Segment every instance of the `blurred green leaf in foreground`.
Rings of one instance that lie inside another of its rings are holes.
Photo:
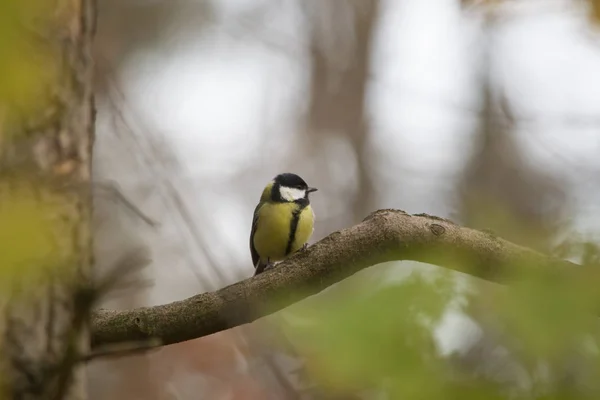
[[[44,0],[5,0],[0,3],[0,150],[2,146],[2,136],[7,134],[6,123],[33,113],[43,113],[49,98],[53,95],[50,88],[57,77],[57,59],[49,38],[51,34],[55,33],[49,18],[56,12],[53,8],[55,2]]]
[[[16,279],[22,281],[44,277],[39,274],[47,274],[46,268],[64,264],[70,247],[69,241],[73,234],[68,228],[68,215],[64,206],[65,202],[63,196],[39,185],[35,186],[24,180],[8,180],[3,178],[0,183],[0,292],[6,290],[8,286],[14,284]]]
[[[572,278],[525,274],[509,287],[496,286],[498,290],[478,290],[477,282],[472,283],[465,304],[482,303],[493,324],[487,327],[497,352],[507,353],[513,362],[500,367],[519,377],[520,383],[502,381],[482,368],[466,370],[451,357],[441,356],[432,333],[450,306],[456,309],[457,289],[444,270],[425,277],[414,274],[400,283],[392,283],[381,289],[367,287],[368,283],[355,294],[340,290],[340,295],[326,294],[320,299],[298,305],[291,313],[311,324],[291,325],[283,324],[285,334],[307,362],[309,380],[333,393],[344,394],[354,393],[367,389],[378,389],[392,399],[585,399],[600,398],[600,361],[596,312],[599,296],[597,275],[591,267],[589,275],[573,274]],[[463,311],[468,315],[468,305]]]
[[[351,297],[330,295],[335,298],[315,310],[312,304],[305,307],[300,306],[293,312],[314,322],[307,327],[287,326],[286,334],[308,360],[309,370],[318,383],[335,391],[360,390],[372,387],[382,387],[395,397],[416,398],[421,395],[425,398],[439,398],[443,395],[442,388],[430,379],[438,367],[437,362],[436,347],[430,334],[431,329],[436,326],[453,294],[453,282],[445,276],[436,277],[433,281],[414,274],[401,284],[387,287],[369,294]]]
[[[60,97],[56,91],[58,87],[58,61],[55,37],[60,37],[69,28],[52,23],[57,15],[62,15],[70,11],[55,8],[58,3],[45,0],[8,0],[0,2],[0,246],[0,293],[15,285],[15,279],[22,283],[31,279],[41,278],[40,273],[46,274],[46,267],[60,265],[64,262],[73,233],[67,229],[69,218],[64,197],[48,187],[45,183],[25,172],[20,166],[16,167],[4,158],[8,153],[14,159],[20,159],[9,144],[18,144],[19,137],[39,121],[51,117],[51,98]]]

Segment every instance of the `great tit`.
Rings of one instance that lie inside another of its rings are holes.
[[[309,194],[316,191],[316,188],[309,187],[303,179],[294,173],[281,173],[265,186],[259,202],[254,211],[250,237],[250,250],[255,271],[254,276],[261,273],[274,262],[282,260],[291,254],[304,247],[312,234],[314,229],[314,213],[310,205]]]

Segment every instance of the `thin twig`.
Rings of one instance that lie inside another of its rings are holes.
[[[151,340],[117,343],[103,346],[87,354],[81,356],[78,361],[85,363],[100,358],[121,357],[149,351],[161,347],[163,344],[161,340],[157,338]]]
[[[147,224],[152,227],[158,227],[160,224],[146,215],[136,206],[129,200],[124,196],[117,183],[113,181],[106,181],[102,182],[95,182],[93,186],[94,189],[104,192],[124,205],[130,211],[142,220]]]

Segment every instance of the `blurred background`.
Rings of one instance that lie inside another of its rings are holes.
[[[151,226],[107,190],[97,192],[95,229],[98,269],[109,268],[119,256],[135,247],[148,251],[153,261],[143,274],[152,284],[107,298],[102,307],[123,308],[162,304],[220,288],[252,275],[248,243],[252,212],[265,184],[279,172],[296,172],[318,190],[312,201],[317,218],[313,242],[334,231],[358,223],[370,212],[383,207],[436,215],[476,228],[491,229],[499,236],[542,251],[556,252],[572,241],[593,242],[600,229],[600,68],[599,1],[317,0],[98,0],[98,27],[95,48],[97,68],[97,133],[94,151],[95,182],[114,186],[156,224]],[[88,370],[92,399],[289,399],[306,395],[294,374],[304,363],[264,320],[251,325],[143,355],[94,362]],[[447,354],[459,348],[459,364],[466,369],[495,359],[488,371],[500,368],[501,380],[523,385],[523,374],[505,360],[498,368],[497,331],[476,320],[485,310],[485,301],[467,312],[448,306],[435,331],[435,344]],[[417,270],[432,271],[435,267],[401,261],[377,266],[359,273],[376,288]],[[358,398],[356,387],[338,398]],[[334,398],[327,388],[316,398]],[[459,285],[475,280],[459,277]],[[366,291],[343,282],[351,290]]]

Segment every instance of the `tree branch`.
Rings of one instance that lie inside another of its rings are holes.
[[[121,311],[99,310],[93,316],[92,346],[157,338],[165,344],[175,343],[205,336],[253,321],[282,309],[350,276],[360,270],[379,263],[397,260],[412,260],[434,264],[494,282],[505,283],[517,277],[517,273],[543,271],[560,273],[572,271],[577,264],[547,256],[496,237],[492,234],[462,227],[444,219],[424,214],[411,215],[399,210],[380,210],[371,214],[358,225],[331,234],[306,250],[298,252],[272,270],[213,292],[199,294],[184,300],[158,306]]]

